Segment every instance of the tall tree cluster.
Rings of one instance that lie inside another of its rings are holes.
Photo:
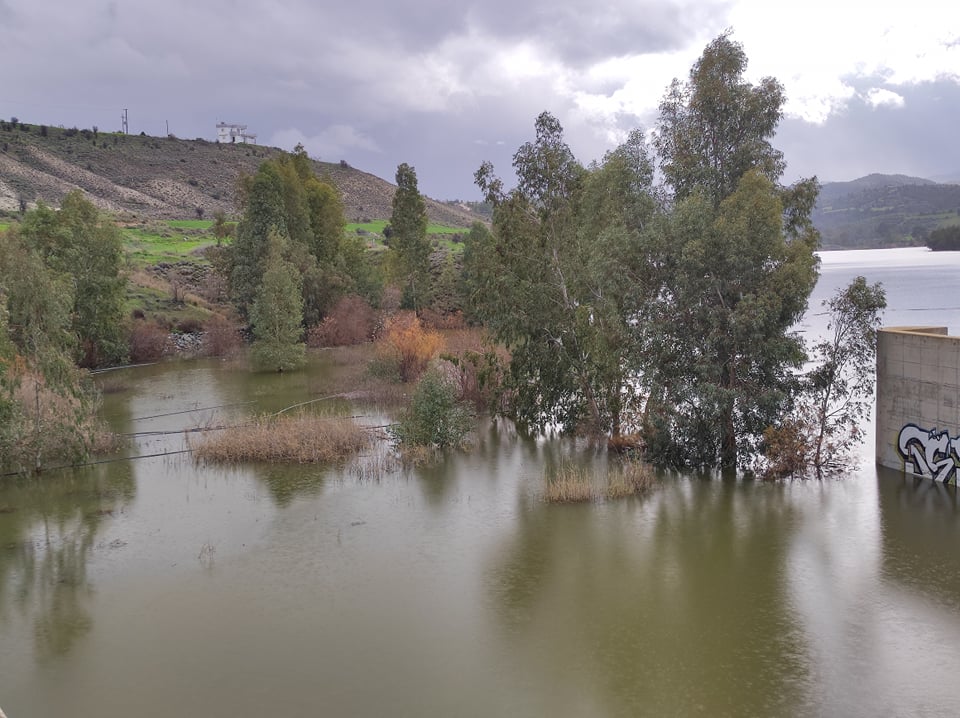
[[[510,388],[516,395],[516,415],[522,422],[542,428],[548,424],[570,426],[586,421],[594,429],[618,434],[633,391],[625,358],[633,341],[627,306],[632,302],[641,232],[654,207],[651,197],[652,165],[638,133],[589,171],[578,164],[563,139],[560,123],[547,112],[536,120],[536,139],[520,147],[513,160],[519,186],[507,192],[488,163],[477,172],[476,181],[495,208],[492,232],[473,232],[468,239],[465,263],[466,281],[478,315],[511,351]]]
[[[65,196],[58,211],[41,203],[25,215],[15,234],[49,271],[69,284],[70,328],[75,344],[73,348],[74,359],[82,366],[92,367],[123,362],[127,353],[127,336],[123,306],[126,284],[122,271],[124,257],[120,230],[110,218],[103,215],[78,189]]]
[[[91,435],[94,396],[84,385],[77,365],[90,367],[124,360],[127,350],[123,305],[125,279],[122,273],[122,248],[118,229],[77,191],[68,194],[58,212],[42,204],[26,213],[20,225],[0,234],[0,466],[39,470],[51,456],[77,458],[85,454]]]
[[[534,141],[523,144],[512,159],[518,186],[508,191],[487,163],[476,174],[476,181],[494,210],[491,231],[474,230],[468,239],[464,271],[473,310],[511,351],[510,386],[515,417],[528,425],[579,428],[616,435],[628,429],[640,433],[648,455],[660,463],[690,467],[744,467],[762,450],[764,430],[778,423],[796,403],[806,354],[801,338],[791,330],[803,314],[818,275],[817,234],[809,218],[819,189],[815,177],[787,187],[780,184],[785,162],[771,142],[782,113],[784,90],[773,77],[754,85],[744,79],[747,61],[743,48],[725,33],[709,44],[684,81],[675,80],[667,90],[650,144],[639,130],[601,162],[583,168],[566,145],[560,123],[547,112],[537,117]],[[659,166],[662,184],[654,184],[654,167]]]
[[[279,369],[292,368],[298,361],[277,360],[280,338],[292,342],[288,356],[301,356],[296,347],[303,329],[319,322],[342,295],[348,292],[360,292],[371,300],[379,289],[363,253],[354,243],[344,237],[345,220],[342,199],[335,185],[316,176],[310,160],[301,145],[291,154],[284,154],[261,163],[256,173],[241,180],[239,196],[243,213],[233,243],[226,249],[226,263],[231,295],[241,315],[251,322],[254,336],[260,340],[257,365]],[[277,272],[278,267],[292,273],[290,282],[282,281]],[[262,342],[270,336],[269,351]],[[278,324],[280,315],[288,318]]]

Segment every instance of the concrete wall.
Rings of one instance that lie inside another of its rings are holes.
[[[947,336],[947,329],[943,327],[893,327],[880,330],[878,335],[877,364],[876,458],[879,464],[947,483],[957,483],[957,475],[960,464],[960,337]]]

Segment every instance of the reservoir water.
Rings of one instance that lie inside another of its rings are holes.
[[[960,501],[955,490],[874,467],[872,435],[844,477],[824,481],[766,483],[688,475],[662,475],[655,490],[643,498],[586,505],[548,505],[541,500],[544,468],[567,459],[602,463],[605,458],[572,441],[522,439],[504,423],[482,428],[471,452],[453,454],[434,466],[365,476],[349,467],[214,467],[195,464],[189,453],[138,459],[0,483],[0,705],[9,718],[200,716],[955,716],[960,714],[960,684],[951,677],[960,657]],[[320,356],[307,373],[261,377],[211,361],[164,364],[127,371],[128,389],[105,396],[104,411],[118,431],[142,432],[131,454],[158,454],[184,446],[182,429],[322,395],[329,369]],[[803,331],[812,335],[824,330],[818,302],[858,273],[885,284],[888,295],[887,325],[938,324],[960,333],[960,256],[914,249],[827,253]]]

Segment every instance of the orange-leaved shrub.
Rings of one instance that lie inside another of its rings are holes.
[[[421,375],[432,359],[438,356],[444,346],[444,340],[438,332],[424,329],[419,319],[411,312],[402,312],[391,318],[386,325],[383,338],[377,344],[375,361],[382,367],[387,366],[394,368],[400,380],[404,382],[411,382]]]

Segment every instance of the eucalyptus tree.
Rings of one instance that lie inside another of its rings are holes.
[[[329,182],[322,181],[311,175],[305,182],[305,199],[310,221],[311,232],[308,244],[310,251],[321,265],[328,266],[335,262],[340,252],[345,226],[345,212],[343,202],[338,189]]]
[[[645,431],[650,454],[659,461],[680,465],[737,467],[757,451],[765,428],[775,422],[788,405],[795,386],[795,373],[805,358],[801,340],[790,329],[801,318],[817,277],[818,261],[814,253],[819,238],[809,219],[818,188],[814,178],[787,188],[777,184],[785,166],[780,152],[769,144],[781,115],[784,98],[780,83],[768,77],[755,86],[744,80],[746,54],[726,33],[709,44],[684,83],[674,80],[663,101],[654,141],[669,196],[670,209],[643,235],[649,276],[655,287],[637,307],[638,363],[648,397]]]
[[[728,31],[709,43],[690,71],[686,83],[674,78],[660,104],[660,113],[654,144],[661,160],[660,167],[677,200],[702,192],[715,206],[735,191],[741,177],[748,171],[757,171],[776,183],[785,167],[782,153],[770,144],[782,115],[785,98],[782,85],[773,77],[765,77],[755,86],[743,80],[748,61],[743,46],[731,40]]]
[[[886,306],[885,291],[879,283],[869,285],[861,275],[824,302],[829,314],[828,335],[813,347],[814,369],[807,374],[804,394],[800,403],[801,413],[809,421],[811,438],[808,448],[810,466],[819,478],[826,471],[834,471],[841,468],[848,452],[862,437],[861,425],[869,413],[873,398],[877,336],[883,310]]]
[[[775,186],[760,173],[750,172],[742,178],[737,189],[714,210],[710,199],[699,193],[682,200],[655,227],[649,240],[650,260],[656,267],[658,292],[638,310],[643,380],[649,392],[646,431],[650,455],[663,462],[678,465],[733,467],[756,451],[765,428],[775,423],[789,404],[796,371],[805,359],[802,342],[791,330],[802,315],[816,278],[815,241],[785,240],[783,206]]]
[[[515,396],[513,409],[520,422],[541,428],[550,422],[571,430],[584,423],[593,431],[618,433],[629,385],[627,357],[632,336],[627,326],[641,220],[653,211],[650,188],[652,169],[639,134],[605,158],[603,164],[586,169],[578,163],[564,140],[561,124],[550,113],[542,113],[535,122],[536,140],[522,144],[512,158],[518,186],[508,192],[487,162],[476,173],[475,179],[494,209],[492,231],[472,230],[464,267],[474,311],[510,350],[510,386]]]

